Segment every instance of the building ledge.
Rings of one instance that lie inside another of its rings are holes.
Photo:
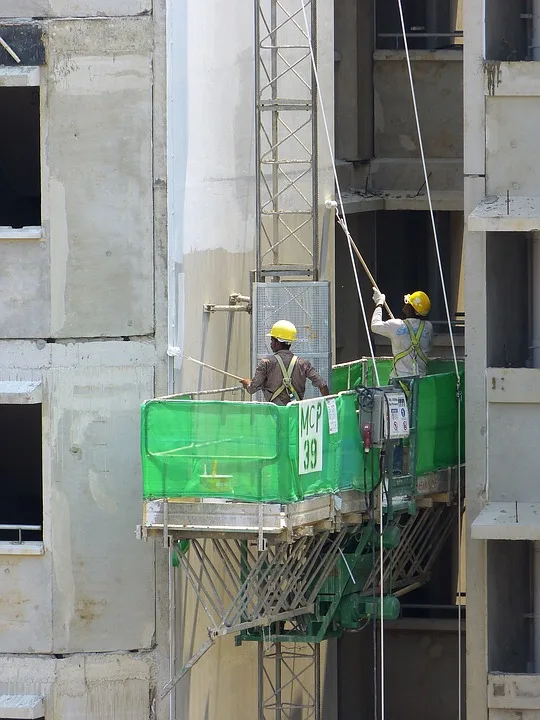
[[[488,673],[488,707],[492,709],[522,711],[540,711],[540,674],[522,674]],[[533,717],[532,713],[526,717]],[[535,712],[534,717],[539,716]]]
[[[480,202],[469,216],[467,223],[469,231],[476,232],[498,231],[503,232],[526,232],[540,229],[540,197],[511,196],[508,198],[504,196],[492,195],[486,197]]]
[[[428,198],[425,193],[419,194],[417,190],[403,190],[401,191],[365,193],[357,192],[346,192],[342,193],[344,209],[347,214],[351,214],[381,210],[429,210]],[[431,193],[434,210],[453,211],[463,211],[463,191],[434,191]]]
[[[485,69],[484,88],[486,96],[519,97],[538,97],[540,93],[540,68],[538,62],[524,61],[506,62],[490,61],[485,63]]]
[[[473,522],[471,528],[471,539],[488,540],[540,540],[540,503],[506,502],[488,502],[484,508]]]
[[[457,62],[463,62],[463,45],[456,44],[452,49],[437,49],[409,50],[411,62],[427,61],[432,62],[446,62],[450,61]],[[386,49],[382,50],[375,50],[372,58],[376,61],[405,61],[406,57],[405,51],[401,49],[393,50]]]
[[[0,695],[0,716],[2,720],[7,719],[34,719],[43,718],[45,713],[43,699],[41,696],[33,695]]]

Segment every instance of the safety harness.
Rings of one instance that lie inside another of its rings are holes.
[[[283,378],[282,383],[270,398],[270,402],[274,401],[284,390],[286,390],[291,400],[301,400],[296,390],[292,384],[292,373],[298,359],[296,355],[292,357],[287,369],[282,359],[278,354],[273,355],[276,359],[281,370]]]
[[[397,377],[396,366],[399,361],[410,355],[412,356],[414,365],[416,368],[418,357],[427,365],[428,361],[427,357],[421,347],[420,342],[425,325],[425,321],[422,320],[419,325],[418,330],[415,332],[407,319],[403,319],[409,333],[411,344],[407,349],[397,354],[393,360],[393,370]]]

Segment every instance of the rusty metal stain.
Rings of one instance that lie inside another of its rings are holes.
[[[493,61],[484,61],[484,71],[486,75],[487,79],[488,93],[491,97],[495,95],[495,89],[500,85],[501,81],[501,61]]]

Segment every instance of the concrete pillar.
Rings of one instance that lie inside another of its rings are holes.
[[[540,0],[533,0],[532,15],[532,58],[536,61],[540,60]]]
[[[532,237],[532,345],[533,368],[540,368],[540,284],[537,280],[540,276],[540,232],[533,232]],[[534,588],[534,655],[535,671],[539,673],[540,663],[540,541],[535,541],[534,546],[533,576]],[[539,33],[540,27],[540,2],[535,0],[534,7],[534,15],[533,56],[535,60],[540,59],[540,48],[536,46],[540,37]]]

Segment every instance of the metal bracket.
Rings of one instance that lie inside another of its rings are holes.
[[[251,298],[248,296],[244,296],[238,293],[232,293],[229,297],[229,305],[219,305],[211,303],[203,304],[203,311],[207,313],[220,312],[246,312],[251,313],[252,307]]]

